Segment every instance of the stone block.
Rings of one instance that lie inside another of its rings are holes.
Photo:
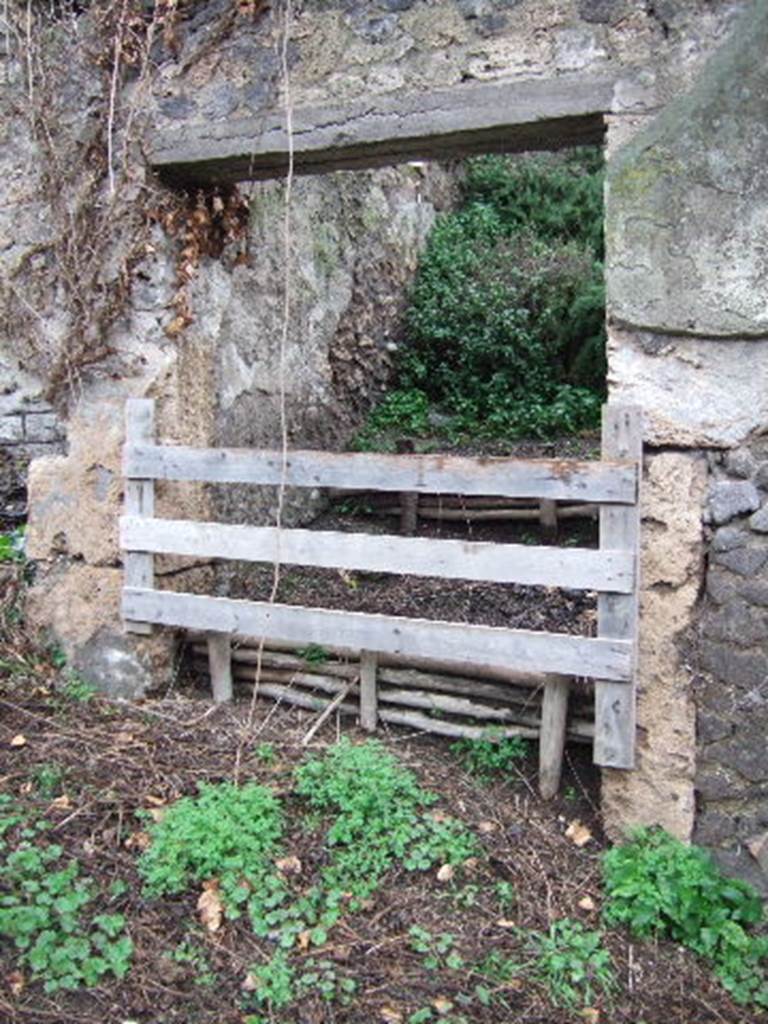
[[[768,5],[750,4],[722,47],[708,61],[689,92],[674,99],[646,130],[640,132],[607,164],[606,257],[609,314],[624,324],[667,333],[732,338],[764,337],[768,328],[768,308],[764,301],[764,266],[762,248],[768,214],[766,199],[768,176],[763,149],[753,141],[763,137],[768,70],[764,57],[768,43]]]
[[[768,461],[760,463],[755,473],[754,481],[762,490],[768,490]]]
[[[739,547],[743,547],[747,542],[747,536],[744,531],[737,527],[729,526],[724,526],[717,529],[712,540],[711,549],[716,552],[723,552],[732,550]]]
[[[768,419],[768,390],[764,383],[768,378],[768,340],[669,337],[661,332],[633,331],[619,328],[609,308],[609,331],[608,354],[612,401],[641,405],[645,415],[645,440],[654,444],[687,447],[734,446],[751,433],[763,429]]]
[[[768,609],[768,580],[763,580],[759,579],[755,580],[746,579],[739,582],[738,587],[738,593],[747,601],[751,604]]]
[[[698,710],[697,717],[697,737],[700,743],[709,744],[726,738],[732,733],[733,723],[729,719],[715,713],[710,713],[708,709]]]
[[[731,815],[717,810],[708,810],[698,816],[693,840],[698,844],[706,846],[723,844],[732,838],[734,831],[734,820]]]
[[[711,485],[707,506],[711,522],[718,525],[726,523],[740,515],[755,511],[760,506],[760,498],[756,487],[750,481],[716,481]]]
[[[749,525],[752,530],[759,533],[768,533],[768,501],[756,512],[749,518]]]
[[[716,766],[710,766],[705,769],[701,769],[696,773],[695,784],[696,793],[709,800],[721,800],[733,795],[734,788],[732,783],[722,769]]]
[[[704,636],[709,640],[720,641],[740,647],[752,647],[761,643],[768,638],[768,614],[761,610],[754,608],[745,601],[736,599],[717,609],[711,608],[704,615],[701,628]],[[765,665],[768,669],[768,658]]]
[[[758,572],[768,561],[768,548],[744,547],[721,553],[713,553],[712,560],[717,564],[729,569],[740,576],[751,576]]]
[[[758,691],[765,686],[768,679],[768,661],[763,651],[758,653],[733,650],[732,644],[711,640],[703,639],[700,646],[700,659],[703,668],[725,683],[736,687],[741,690]]]
[[[15,444],[20,443],[23,439],[23,422],[20,415],[8,415],[0,418],[0,444]]]
[[[462,16],[468,19],[475,19],[493,14],[493,5],[491,0],[456,0],[457,6]]]
[[[55,442],[62,439],[63,433],[58,417],[53,413],[48,412],[44,413],[25,413],[24,420],[24,432],[25,440],[36,443],[42,443]]]
[[[713,566],[707,574],[706,587],[707,596],[717,605],[721,605],[733,599],[740,591],[730,573]]]
[[[715,862],[719,866],[723,873],[731,877],[737,877],[746,881],[764,895],[768,895],[768,879],[763,871],[743,844],[732,848],[712,848],[710,851]]]
[[[726,471],[731,475],[744,479],[749,479],[754,473],[757,467],[757,463],[751,452],[745,448],[738,448],[726,454],[724,463]]]

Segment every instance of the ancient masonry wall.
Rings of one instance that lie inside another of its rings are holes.
[[[641,404],[646,414],[638,768],[632,773],[605,772],[602,803],[608,829],[617,836],[626,824],[659,822],[686,839],[693,831],[729,865],[761,882],[766,801],[764,737],[768,720],[765,636],[765,473],[761,434],[768,425],[768,327],[764,300],[768,133],[761,104],[767,89],[768,7],[748,0],[693,0],[683,3],[608,0],[305,0],[297,9],[288,55],[294,103],[305,107],[386,94],[396,97],[480,81],[529,79],[593,72],[616,80],[608,123],[607,252],[610,387],[613,400]],[[174,290],[173,247],[156,232],[130,305],[107,339],[122,361],[84,379],[67,416],[68,455],[32,463],[30,551],[39,562],[39,582],[30,605],[30,617],[55,631],[82,669],[123,693],[140,693],[150,679],[169,676],[168,650],[122,636],[117,613],[120,573],[114,526],[120,498],[121,411],[127,395],[156,396],[164,439],[192,443],[266,439],[274,427],[275,379],[270,371],[280,291],[280,261],[256,217],[251,230],[265,252],[251,267],[204,262],[190,290],[196,318],[178,342],[165,335]],[[403,255],[412,261],[440,199],[442,185],[429,195],[414,178],[369,171],[354,196],[320,182],[308,184],[296,216],[301,252],[296,284],[299,318],[290,345],[296,368],[293,442],[306,436],[326,444],[349,397],[338,387],[340,363],[379,369],[388,329],[374,336],[366,315],[400,287],[406,278],[368,276],[349,244],[368,208],[386,225],[401,204],[409,210]],[[281,100],[278,19],[275,15],[214,34],[231,0],[210,0],[181,25],[175,54],[153,53],[157,73],[147,105],[153,130],[181,130],[238,116],[275,113]],[[10,60],[0,89],[0,267],[8,275],[45,244],[47,219],[36,188],[38,154],[13,101],[22,83]],[[398,259],[397,241],[368,242],[368,268]],[[204,509],[207,496],[193,490],[172,495],[174,513]],[[59,330],[55,294],[35,309],[46,331]],[[326,207],[348,211],[316,233]],[[86,133],[86,118],[72,117],[71,134]],[[718,62],[710,59],[731,36],[736,41]],[[280,187],[264,186],[264,210]],[[73,79],[73,103],[84,94]]]

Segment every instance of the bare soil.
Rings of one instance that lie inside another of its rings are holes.
[[[0,789],[31,810],[44,808],[57,840],[103,888],[120,878],[129,886],[122,906],[135,947],[134,963],[125,981],[47,997],[39,984],[19,976],[13,948],[0,939],[0,1019],[6,1024],[100,1024],[133,1021],[160,1024],[244,1024],[250,1011],[242,986],[250,968],[271,956],[271,944],[255,939],[245,921],[227,922],[219,932],[207,934],[197,921],[197,891],[175,898],[147,899],[142,891],[132,839],[143,826],[137,814],[195,792],[200,780],[255,779],[272,787],[292,805],[292,769],[307,753],[299,744],[315,715],[269,703],[212,708],[205,695],[190,691],[132,705],[94,698],[82,704],[60,694],[58,673],[45,658],[11,646],[0,688]],[[477,979],[470,967],[492,950],[525,959],[518,928],[546,930],[551,922],[565,915],[599,928],[601,899],[600,856],[603,849],[593,772],[579,751],[569,752],[561,796],[546,805],[537,797],[533,758],[505,777],[486,784],[467,774],[442,740],[385,728],[383,742],[440,798],[440,809],[461,819],[476,835],[483,851],[476,864],[444,884],[434,874],[393,871],[364,913],[351,914],[331,931],[326,947],[312,954],[332,961],[339,973],[357,981],[357,992],[349,1008],[312,997],[270,1019],[288,1024],[394,1024],[421,1008],[453,1004],[452,1012],[475,1024],[508,1021],[523,1024],[558,1024],[586,1019],[598,1024],[733,1024],[762,1018],[733,1005],[702,963],[670,943],[637,943],[621,932],[607,933],[620,984],[614,996],[594,1002],[591,1016],[553,1006],[546,988],[527,977],[503,988],[504,1007],[484,1008],[472,996]],[[422,958],[411,949],[407,931],[415,925],[437,932],[451,932],[466,966],[458,970],[425,971]],[[323,859],[322,836],[295,827],[286,850],[303,864],[299,887],[309,885]],[[53,766],[62,773],[58,800],[41,799],[37,782],[42,766]],[[209,971],[172,959],[173,951],[191,938],[203,948]],[[315,754],[337,739],[340,724],[329,719],[309,749]],[[493,895],[498,881],[511,882],[516,897],[513,906],[502,911]],[[592,838],[580,849],[565,834],[574,818],[589,828]],[[278,756],[270,765],[257,752],[261,743],[271,743]],[[10,744],[19,734],[26,740],[22,747]]]

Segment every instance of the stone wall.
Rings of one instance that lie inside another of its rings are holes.
[[[699,752],[696,775],[697,815],[694,839],[714,849],[725,868],[767,889],[768,865],[768,618],[768,439],[762,438],[746,446],[709,455],[711,474],[707,505],[708,562],[705,597],[698,626],[697,663],[699,670],[696,693]]]
[[[8,525],[23,521],[27,504],[26,481],[29,463],[32,459],[51,454],[59,454],[65,450],[65,426],[51,404],[40,395],[40,382],[22,371],[13,360],[0,360],[0,438],[0,520]]]

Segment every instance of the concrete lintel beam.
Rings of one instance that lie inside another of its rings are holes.
[[[368,97],[346,105],[297,108],[292,116],[295,171],[302,174],[386,165],[409,160],[452,157],[490,151],[509,152],[603,142],[603,115],[611,109],[615,82],[612,78],[592,75],[562,75],[555,78],[473,83],[425,93]],[[288,163],[288,141],[283,110],[257,117],[239,118],[154,132],[149,141],[151,163],[166,180],[181,184],[217,184],[284,176]]]

